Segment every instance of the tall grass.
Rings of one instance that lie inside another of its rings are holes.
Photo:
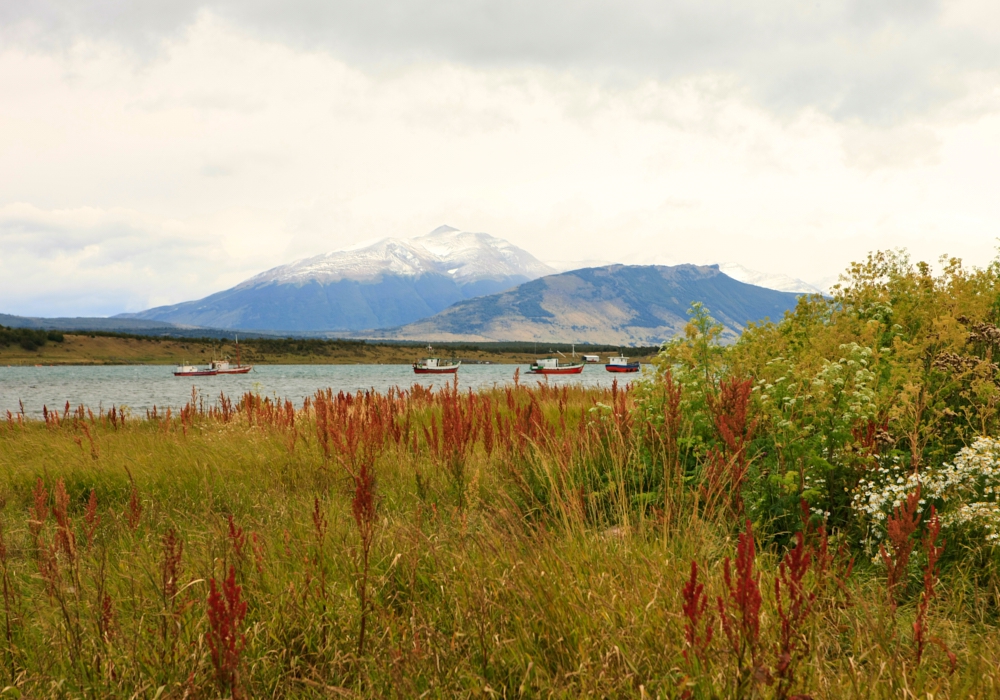
[[[581,697],[994,697],[1000,680],[1000,640],[988,596],[964,595],[974,588],[959,570],[938,581],[936,540],[929,540],[923,591],[915,597],[879,569],[837,550],[837,534],[805,524],[789,552],[762,544],[740,514],[738,487],[747,471],[744,443],[754,428],[745,413],[747,387],[735,382],[712,411],[725,449],[704,466],[701,490],[679,469],[683,421],[669,376],[661,428],[654,430],[637,417],[631,390],[517,385],[476,393],[421,388],[351,394],[319,392],[302,408],[250,394],[206,403],[196,396],[178,413],[153,411],[144,417],[65,406],[36,421],[11,413],[0,426],[0,661],[5,695],[32,697]],[[887,556],[891,567],[909,546],[901,540]]]

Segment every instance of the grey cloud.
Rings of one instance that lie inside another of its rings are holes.
[[[538,66],[578,72],[611,84],[649,78],[668,79],[713,73],[731,74],[764,105],[783,113],[813,106],[839,119],[887,124],[933,110],[966,93],[966,75],[1000,68],[1000,53],[990,38],[969,29],[948,28],[941,20],[941,3],[934,0],[851,0],[846,2],[785,0],[749,3],[719,0],[683,0],[676,2],[593,0],[415,0],[373,0],[365,3],[294,0],[278,3],[258,0],[176,0],[80,2],[76,0],[0,3],[0,24],[9,36],[54,45],[84,35],[113,39],[141,51],[155,51],[159,41],[177,35],[205,9],[264,37],[302,48],[324,50],[373,68],[420,60],[443,60],[477,66]]]
[[[0,304],[2,312],[32,315],[94,315],[147,308],[152,300],[181,300],[178,296],[189,292],[194,296],[215,291],[223,285],[221,280],[233,272],[234,263],[221,251],[215,238],[167,231],[156,222],[145,221],[126,212],[113,212],[83,209],[58,211],[47,211],[22,205],[0,208]],[[238,278],[248,276],[247,271],[238,271]]]

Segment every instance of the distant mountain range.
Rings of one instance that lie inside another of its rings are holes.
[[[408,240],[387,238],[365,247],[328,253],[273,268],[229,289],[198,300],[117,316],[226,329],[247,329],[281,331],[351,331],[403,325],[434,314],[458,301],[505,290],[555,271],[529,253],[502,239],[483,233],[462,232],[445,225],[426,235]]]
[[[404,326],[373,333],[373,337],[438,341],[470,340],[489,341],[505,340],[643,345],[658,344],[682,332],[689,319],[687,312],[693,302],[702,302],[725,328],[725,338],[734,339],[750,321],[777,320],[796,305],[799,294],[772,290],[740,282],[721,272],[718,265],[638,266],[612,265],[551,275],[522,284],[510,291],[458,302],[441,313]]]
[[[147,333],[154,334],[158,332],[179,330],[183,328],[174,324],[140,319],[127,319],[96,317],[25,317],[0,313],[0,325],[9,327],[67,331],[78,330],[113,332]]]
[[[64,331],[65,332],[100,332],[123,333],[153,336],[233,338],[233,331],[179,325],[158,321],[124,318],[86,317],[25,317],[0,313],[0,326]],[[246,337],[262,337],[268,334],[241,331],[239,332]]]
[[[643,345],[658,344],[684,331],[691,303],[702,302],[725,327],[725,337],[735,339],[749,321],[779,320],[802,293],[818,293],[817,288],[787,276],[759,273],[736,264],[675,266],[602,264],[560,273],[508,241],[483,233],[464,232],[444,225],[430,233],[413,239],[384,238],[375,243],[307,258],[268,270],[226,290],[201,299],[110,318],[35,319],[0,315],[0,324],[68,330],[106,330],[177,335],[228,335],[232,332],[433,341],[535,341]]]

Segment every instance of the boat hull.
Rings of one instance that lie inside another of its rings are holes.
[[[639,372],[640,368],[639,362],[622,365],[605,365],[605,368],[608,372],[623,373]]]
[[[200,371],[184,372],[173,372],[174,376],[182,377],[203,376],[214,376],[220,373],[215,370],[198,370]]]
[[[246,366],[242,367],[239,367],[222,370],[218,370],[216,374],[247,374],[252,370],[252,366]]]
[[[414,365],[413,370],[415,374],[455,374],[459,368],[459,365],[444,367],[431,368],[421,367]]]
[[[530,367],[529,372],[533,374],[555,375],[574,374],[582,373],[584,366],[583,364],[552,368],[544,367]]]

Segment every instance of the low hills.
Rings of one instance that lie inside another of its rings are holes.
[[[437,314],[411,324],[372,333],[371,337],[436,341],[485,341],[502,340],[656,345],[681,333],[689,318],[687,312],[694,302],[702,302],[725,328],[724,337],[733,340],[750,321],[777,320],[796,305],[799,295],[742,283],[721,272],[717,265],[638,266],[612,265],[545,276],[505,292],[462,301]]]

